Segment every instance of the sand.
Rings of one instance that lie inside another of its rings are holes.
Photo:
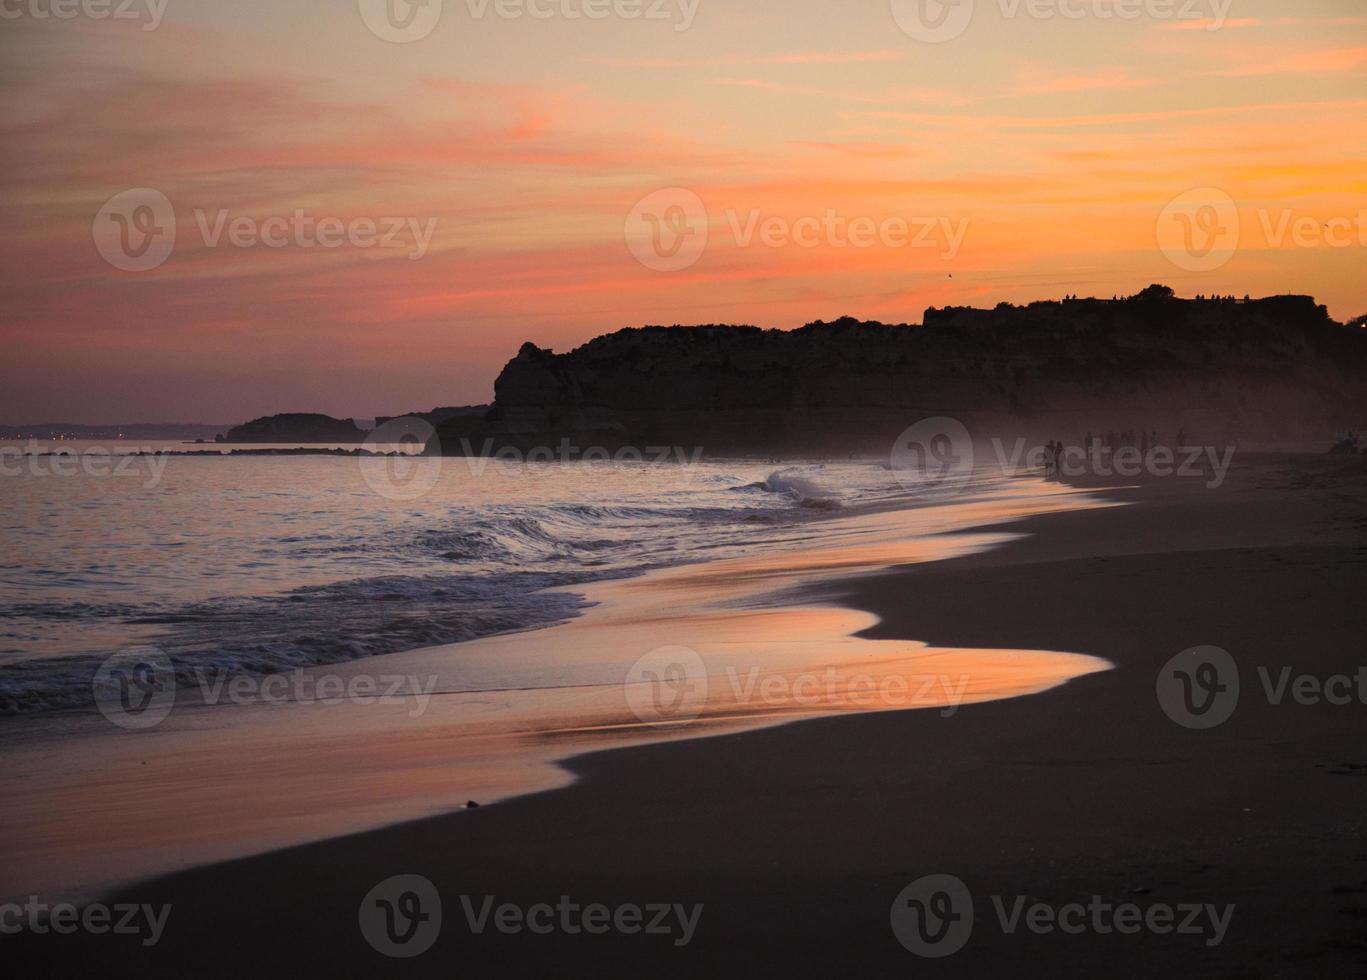
[[[843,602],[881,617],[868,639],[914,639],[938,646],[1086,652],[1116,665],[1026,697],[964,705],[959,711],[905,710],[806,720],[760,730],[587,754],[573,758],[574,784],[494,805],[186,872],[135,886],[109,901],[172,904],[164,938],[149,948],[136,937],[26,935],[4,942],[6,956],[37,976],[91,972],[169,976],[459,974],[522,976],[888,975],[1326,977],[1367,972],[1367,704],[1270,704],[1256,668],[1326,678],[1357,673],[1366,661],[1367,460],[1244,456],[1220,489],[1177,477],[1111,493],[1137,506],[1039,516],[1011,530],[1031,533],[998,549],[863,577],[834,586]],[[699,910],[687,945],[678,926],[669,934],[472,933],[460,897],[496,903],[661,904]],[[1020,895],[1056,909],[1071,902],[1153,906],[1234,908],[1218,945],[1205,933],[1006,932],[996,916],[994,897],[1009,909]],[[1200,643],[1225,647],[1238,663],[1243,687],[1236,712],[1225,724],[1203,732],[1178,725],[1160,707],[1154,683],[1171,657]],[[370,947],[356,924],[361,901],[377,883],[404,872],[426,876],[443,898],[440,936],[427,952],[410,960],[386,959]],[[957,876],[972,893],[976,923],[960,951],[931,961],[903,948],[889,921],[894,902],[908,885],[931,873]],[[830,602],[832,586],[810,585],[811,601]]]

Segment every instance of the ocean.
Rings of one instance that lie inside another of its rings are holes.
[[[260,674],[332,663],[546,626],[580,615],[585,603],[575,586],[667,566],[740,556],[819,540],[821,524],[833,516],[931,502],[948,488],[908,486],[878,461],[780,466],[768,461],[695,461],[680,452],[668,460],[523,462],[484,458],[359,459],[347,456],[131,456],[82,443],[39,448],[75,453],[67,458],[13,455],[34,447],[9,447],[0,484],[6,551],[0,563],[0,594],[8,614],[0,624],[0,714],[27,714],[90,704],[92,676],[102,660],[125,648],[150,644],[167,653],[182,676]]]

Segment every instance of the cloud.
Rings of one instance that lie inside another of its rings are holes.
[[[1266,48],[1241,53],[1239,57],[1245,63],[1206,73],[1213,76],[1236,78],[1283,74],[1335,74],[1356,70],[1367,64],[1367,46],[1287,52],[1281,49]]]
[[[1104,90],[1129,90],[1147,87],[1158,84],[1157,80],[1131,77],[1126,69],[1117,67],[1084,74],[1057,74],[1039,65],[1027,65],[1019,70],[1009,94],[1021,96],[1060,94]]]
[[[906,56],[901,52],[884,50],[839,52],[835,51],[820,51],[765,55],[726,55],[707,58],[594,58],[584,59],[584,63],[602,66],[625,68],[685,68],[751,66],[818,65],[842,65],[860,63],[902,61]]]

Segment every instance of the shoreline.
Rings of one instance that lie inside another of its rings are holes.
[[[129,968],[158,975],[233,973],[241,960],[272,976],[324,965],[343,975],[369,975],[386,964],[355,931],[357,903],[375,882],[412,871],[433,880],[446,902],[446,931],[434,950],[404,965],[432,975],[478,966],[528,976],[569,963],[617,976],[642,971],[687,977],[722,965],[768,975],[859,967],[914,969],[923,962],[897,945],[888,927],[888,905],[905,885],[928,872],[954,873],[972,886],[980,923],[968,948],[937,965],[953,976],[1015,972],[1024,961],[1061,975],[1127,974],[1317,976],[1362,966],[1361,920],[1367,901],[1367,842],[1363,836],[1364,769],[1350,768],[1364,710],[1245,702],[1224,729],[1189,732],[1161,714],[1152,689],[1159,666],[1177,652],[1200,643],[1224,645],[1247,665],[1282,662],[1314,674],[1349,669],[1360,655],[1363,617],[1354,604],[1367,575],[1367,521],[1359,492],[1367,478],[1360,464],[1311,459],[1238,465],[1230,486],[1214,493],[1169,482],[1125,492],[1143,506],[1034,517],[1023,536],[995,550],[899,569],[807,593],[812,599],[842,595],[881,618],[861,634],[871,639],[915,635],[933,643],[1087,650],[1116,666],[1040,694],[967,706],[952,719],[931,711],[885,711],[580,755],[562,763],[579,778],[567,786],[489,807],[293,848],[141,883],[119,897],[172,903],[177,913],[161,945],[151,950],[84,937],[25,937],[14,946],[36,966],[93,964],[116,947]],[[682,949],[631,937],[468,935],[457,895],[531,902],[564,893],[586,900],[702,902],[704,909],[693,943]],[[1006,935],[995,927],[988,894],[1061,902],[1098,894],[1116,901],[1232,902],[1237,908],[1226,940],[1215,948],[1178,936]],[[234,935],[234,957],[204,958],[224,928]],[[1296,622],[1281,615],[1290,589]]]
[[[164,718],[145,729],[117,732],[94,710],[57,712],[14,722],[22,731],[3,767],[16,788],[0,826],[14,859],[0,894],[53,893],[95,898],[130,881],[459,810],[467,800],[500,801],[561,786],[573,779],[562,760],[599,748],[703,737],[821,715],[927,706],[957,710],[962,704],[1038,691],[1108,665],[1085,655],[1022,650],[934,648],[920,641],[859,639],[877,618],[837,602],[807,602],[792,594],[813,581],[835,580],[907,562],[931,562],[999,545],[1011,535],[977,529],[1049,510],[1109,506],[1091,496],[1035,480],[957,499],[931,499],[929,505],[876,510],[821,522],[820,534],[749,555],[655,569],[644,575],[579,584],[584,614],[553,626],[320,666],[250,682],[250,699],[207,703],[208,690],[181,688]],[[288,676],[384,691],[400,680],[401,696],[304,704],[264,697],[268,685]],[[684,713],[661,713],[653,699],[673,697],[672,681],[650,681],[682,670],[689,700]],[[162,834],[177,844],[173,860],[143,843]],[[319,813],[319,797],[334,804]]]

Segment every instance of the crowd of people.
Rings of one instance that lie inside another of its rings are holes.
[[[1082,455],[1088,460],[1098,456],[1110,456],[1127,449],[1137,450],[1140,459],[1148,458],[1151,450],[1160,447],[1157,430],[1110,430],[1100,433],[1087,432],[1082,444]],[[1050,440],[1045,446],[1045,471],[1048,476],[1058,476],[1069,448],[1059,440]],[[1187,445],[1187,436],[1185,430],[1179,428],[1173,446],[1179,448]]]

